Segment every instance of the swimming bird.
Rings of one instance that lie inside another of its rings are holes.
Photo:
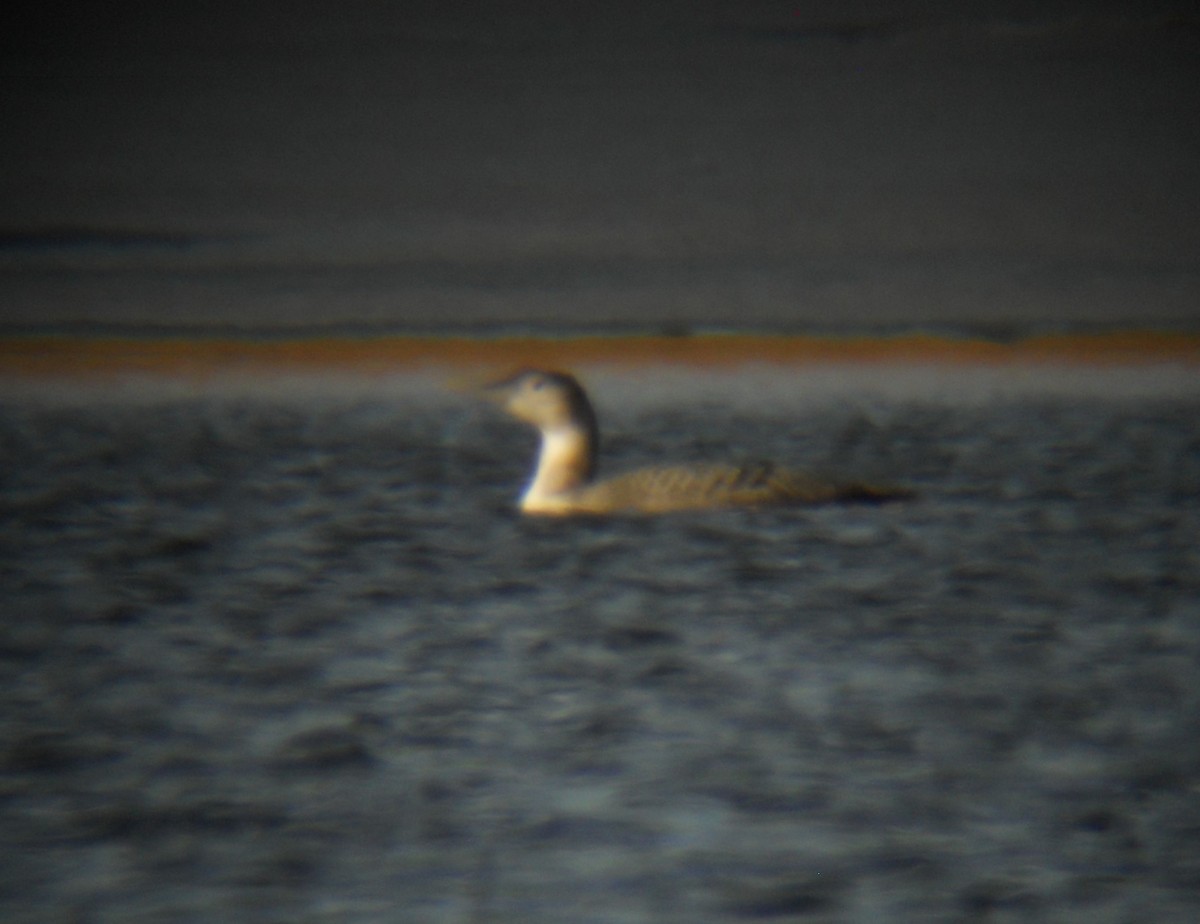
[[[528,369],[486,387],[485,393],[510,415],[540,430],[541,443],[535,472],[519,502],[523,514],[563,516],[581,514],[655,514],[705,509],[829,503],[843,501],[883,501],[912,496],[904,489],[828,480],[768,463],[675,465],[644,468],[597,481],[598,430],[595,413],[583,387],[572,375],[562,372]]]

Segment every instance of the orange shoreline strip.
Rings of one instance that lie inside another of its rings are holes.
[[[438,367],[483,369],[532,365],[559,367],[594,363],[630,367],[672,365],[725,368],[753,364],[809,366],[813,365],[902,363],[994,366],[1027,363],[1103,366],[1163,364],[1200,364],[1200,334],[1135,331],[1082,334],[1047,334],[1006,342],[913,334],[884,337],[841,337],[751,334],[717,334],[680,337],[660,336],[502,337],[493,338],[417,337],[250,339],[71,337],[40,336],[0,338],[0,376],[28,378],[87,378],[135,374],[204,378],[233,373],[336,373],[373,376]]]

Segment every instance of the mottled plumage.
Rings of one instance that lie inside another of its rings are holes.
[[[634,513],[653,514],[702,509],[855,501],[880,501],[909,496],[903,490],[827,480],[767,463],[654,466],[595,481],[598,434],[594,412],[580,384],[566,373],[527,370],[488,388],[506,412],[538,428],[542,437],[537,467],[520,505],[524,513],[547,515]]]

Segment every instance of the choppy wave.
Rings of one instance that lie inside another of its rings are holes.
[[[769,401],[661,391],[661,384],[599,380],[608,467],[740,453],[906,480],[922,493],[913,504],[568,523],[524,522],[511,509],[532,448],[526,434],[457,400],[426,391],[162,395],[157,401],[7,401],[0,407],[1,775],[0,911],[12,922],[92,916],[125,920],[325,920],[727,921],[803,916],[860,921],[1005,913],[1036,921],[1136,913],[1183,923],[1197,914],[1196,805],[1200,436],[1196,400],[1021,393],[974,402],[806,395],[777,378]]]

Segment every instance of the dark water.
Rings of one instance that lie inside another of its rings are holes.
[[[1200,280],[1200,25],[1195,0],[676,0],[555,3],[544,0],[292,0],[284,17],[276,0],[172,4],[110,3],[102,15],[73,14],[60,3],[27,3],[0,37],[4,80],[0,90],[0,332],[352,333],[465,331],[907,330],[914,326],[969,333],[1137,325],[1195,331]]]
[[[507,423],[430,392],[296,398],[254,393],[165,396],[156,400],[9,400],[1,407],[3,624],[0,630],[0,917],[7,921],[487,922],[944,921],[1194,921],[1200,906],[1200,400],[1159,395],[1134,399],[1028,393],[982,401],[787,401],[763,408],[711,401],[603,402],[610,466],[744,453],[903,479],[922,490],[920,500],[898,505],[559,523],[520,520],[511,509],[532,442]]]

